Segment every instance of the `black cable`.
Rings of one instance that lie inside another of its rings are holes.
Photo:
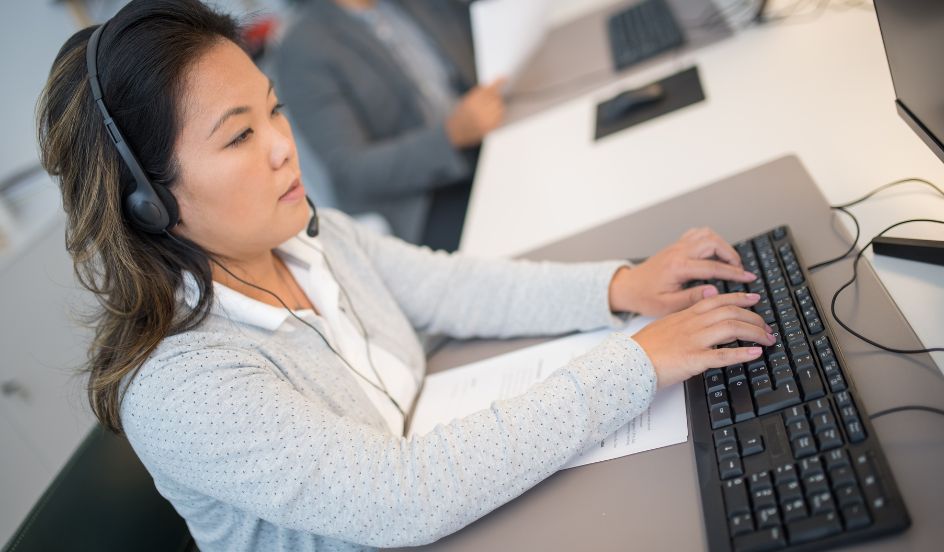
[[[322,340],[325,344],[351,371],[387,397],[401,415],[405,424],[406,414],[404,410],[388,391],[382,379],[374,366],[366,334],[364,335],[367,346],[368,362],[381,385],[378,385],[362,374],[352,366],[317,328],[299,316],[274,292],[249,282],[236,275],[211,255],[207,255],[209,259],[229,275],[241,283],[271,296],[277,300],[286,310],[292,316],[297,320],[314,331]],[[164,234],[170,239],[194,251],[203,253],[165,230]],[[347,294],[338,281],[340,288],[347,298]],[[329,270],[336,279],[333,271],[328,263]],[[325,256],[326,264],[328,258]],[[361,323],[358,316],[359,325]]]
[[[848,250],[841,255],[831,259],[817,263],[807,267],[807,270],[812,272],[818,269],[835,263],[845,258],[854,251],[858,243],[860,236],[860,227],[857,219],[847,208],[861,203],[886,189],[908,183],[917,183],[926,185],[930,187],[944,198],[944,190],[927,180],[922,178],[914,177],[909,177],[884,184],[876,188],[859,198],[848,202],[830,207],[830,209],[842,212],[851,218],[856,229],[855,238]]]
[[[922,405],[905,405],[903,406],[893,407],[873,413],[869,416],[870,420],[873,420],[886,415],[904,411],[922,411],[929,412],[941,415],[944,415],[944,410],[933,407]]]
[[[944,352],[944,347],[936,347],[921,349],[901,349],[884,346],[869,338],[868,338],[857,332],[841,320],[836,311],[836,306],[839,295],[847,288],[854,283],[857,278],[858,273],[858,263],[864,253],[873,243],[875,239],[882,236],[887,232],[892,229],[905,224],[917,222],[924,222],[935,223],[944,225],[944,221],[932,219],[910,219],[898,222],[886,228],[876,235],[864,246],[860,249],[853,262],[853,273],[852,278],[840,287],[833,295],[830,306],[832,315],[838,324],[851,334],[863,341],[877,348],[891,352],[902,354],[917,354],[935,352]]]

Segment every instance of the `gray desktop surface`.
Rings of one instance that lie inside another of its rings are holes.
[[[620,0],[587,13],[550,30],[541,45],[512,84],[506,108],[506,123],[511,123],[538,113],[559,104],[605,86],[636,72],[643,71],[674,57],[679,61],[679,65],[665,74],[684,70],[690,63],[683,61],[685,54],[705,47],[731,36],[732,32],[712,0],[667,0],[679,24],[684,30],[686,42],[677,48],[632,65],[618,72],[614,71],[607,29],[607,18],[640,0]]]
[[[703,550],[706,544],[691,440],[682,444],[586,466],[561,471],[509,503],[454,534],[424,548],[437,551],[528,550],[556,551],[573,550]],[[805,265],[834,256],[847,248],[850,239],[837,223],[820,192],[796,157],[784,157],[533,251],[524,257],[564,261],[580,261],[647,256],[670,243],[688,227],[709,225],[732,242],[758,234],[780,224],[789,224]],[[913,411],[893,414],[873,422],[914,525],[902,534],[857,546],[855,550],[939,550],[944,534],[944,419],[933,414]],[[944,379],[929,355],[897,355],[877,350],[843,331],[826,312],[867,413],[899,405],[922,404],[944,408]],[[857,288],[848,290],[839,304],[839,315],[860,331],[892,346],[915,348],[922,346],[868,264],[862,262]],[[453,342],[429,359],[429,372],[435,372],[542,341],[538,339]],[[817,272],[812,278],[820,305],[828,305],[833,291],[850,277],[851,262],[847,260]]]

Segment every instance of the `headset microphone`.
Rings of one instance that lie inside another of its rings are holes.
[[[312,210],[312,216],[308,224],[306,231],[306,233],[308,236],[313,238],[317,236],[319,232],[319,224],[316,206],[313,201],[310,197],[306,195],[306,200]]]

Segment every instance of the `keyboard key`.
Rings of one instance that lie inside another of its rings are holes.
[[[805,518],[807,516],[807,512],[804,500],[802,498],[798,498],[791,501],[784,502],[782,506],[782,515],[785,523],[789,523],[792,521]]]
[[[797,481],[798,478],[794,464],[786,464],[776,467],[774,470],[774,478],[776,483],[779,484],[792,481]]]
[[[716,447],[731,443],[731,444],[736,443],[736,434],[734,428],[723,428],[714,432],[714,441]]]
[[[733,547],[736,552],[763,552],[775,550],[785,547],[786,543],[784,535],[780,527],[772,527],[772,528],[738,536],[733,539]]]
[[[864,504],[864,499],[858,487],[854,485],[839,488],[836,492],[836,499],[840,507],[841,508],[845,508],[851,505],[860,504]]]
[[[810,400],[825,396],[825,390],[821,379],[815,366],[797,370],[797,378],[803,398],[803,400]]]
[[[825,491],[812,495],[809,500],[811,515],[817,515],[835,511],[835,505],[833,501],[831,493],[829,491]]]
[[[729,384],[730,399],[735,422],[740,422],[755,417],[754,408],[748,384],[742,373],[742,379]]]
[[[745,377],[744,368],[742,364],[735,364],[737,365],[728,366],[725,370],[727,378],[729,384],[733,382],[746,379]]]
[[[834,393],[840,391],[845,390],[847,387],[844,379],[841,373],[836,373],[828,378],[828,383],[830,388]]]
[[[848,457],[845,451],[841,449],[833,450],[825,455],[825,462],[828,470],[832,470],[841,467],[850,467],[851,465],[849,462]]]
[[[853,504],[842,509],[842,514],[845,521],[846,527],[849,530],[859,529],[871,525],[872,521],[865,507],[860,504]]]
[[[827,399],[817,399],[807,405],[811,418],[824,412],[830,411],[830,407],[829,403]]]
[[[751,386],[754,397],[756,398],[773,392],[773,384],[768,376],[762,376],[751,381]]]
[[[864,429],[859,421],[854,421],[846,423],[846,432],[851,443],[857,443],[866,439],[866,435]]]
[[[840,466],[830,470],[829,473],[830,479],[832,483],[832,488],[837,489],[852,485],[856,485],[856,477],[850,466]]]
[[[781,521],[778,508],[775,505],[770,507],[761,509],[756,511],[755,516],[755,521],[758,529],[764,529],[778,527],[781,525]]]
[[[728,397],[726,389],[722,389],[708,393],[708,403],[709,409],[713,409],[716,407],[724,405],[728,405]]]
[[[705,378],[706,394],[710,395],[715,392],[725,389],[725,383],[724,378],[720,371]]]
[[[781,352],[771,354],[768,358],[771,370],[776,370],[782,367],[790,367],[790,363],[788,358],[785,353]]]
[[[753,503],[755,509],[761,509],[773,507],[777,505],[775,494],[773,488],[768,488],[766,489],[760,489],[751,492],[752,503]]]
[[[759,472],[751,475],[750,480],[750,488],[752,492],[754,491],[773,488],[769,472]]]
[[[822,462],[818,456],[816,457],[808,458],[801,461],[799,465],[799,469],[801,477],[805,477],[816,474],[823,474],[825,473]]]
[[[842,529],[839,519],[835,512],[831,512],[796,521],[787,524],[787,531],[791,544],[797,544],[817,540],[839,533]]]
[[[829,485],[824,474],[818,473],[803,477],[803,485],[807,496],[811,496],[822,493],[829,493]]]
[[[805,417],[787,425],[787,430],[789,438],[792,440],[802,437],[812,435],[809,424]]]
[[[843,391],[835,394],[835,399],[837,404],[840,408],[853,405],[852,400],[850,395],[848,391]]]
[[[800,484],[796,479],[792,481],[785,482],[777,484],[777,492],[781,503],[784,504],[800,500],[802,503],[803,497],[803,493]]]
[[[726,481],[723,486],[723,491],[726,511],[729,518],[738,515],[751,513],[745,481],[739,478],[732,480]]]
[[[776,388],[773,392],[760,395],[755,395],[758,415],[762,415],[789,407],[800,403],[801,401],[797,386],[794,380],[788,380]]]
[[[817,450],[812,437],[802,437],[791,441],[795,458],[804,458],[816,454]]]
[[[820,451],[827,451],[843,446],[843,441],[837,429],[828,429],[815,436],[818,443],[818,447]]]
[[[759,435],[751,437],[743,442],[742,445],[743,456],[749,456],[760,453],[764,451],[764,447],[763,438]]]
[[[754,532],[752,515],[748,513],[731,517],[729,521],[730,533],[732,537],[747,533]]]
[[[720,477],[723,480],[742,476],[744,472],[742,464],[739,458],[730,458],[732,459],[727,459],[719,463]]]
[[[840,407],[840,416],[845,424],[854,421],[859,421],[857,409],[851,404],[849,405]]]
[[[836,424],[835,419],[831,411],[823,411],[811,417],[812,425],[814,434],[818,434],[830,429],[836,429]]]
[[[712,429],[717,429],[732,424],[732,420],[729,406],[724,405],[713,409],[710,412],[710,417]]]
[[[741,458],[736,444],[726,444],[719,447],[717,447],[716,451],[719,463],[732,458],[736,459]]]

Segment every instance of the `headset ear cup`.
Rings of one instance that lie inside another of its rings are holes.
[[[179,208],[176,199],[170,191],[164,186],[157,184],[152,184],[155,193],[163,204],[168,215],[169,222],[166,229],[168,230],[174,227],[179,221]]]

